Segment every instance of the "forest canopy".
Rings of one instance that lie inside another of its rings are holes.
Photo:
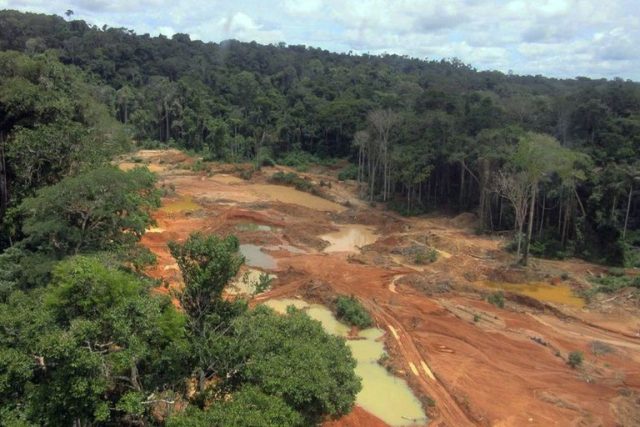
[[[545,171],[522,186],[527,214],[521,230],[527,239],[523,249],[540,256],[561,257],[575,255],[601,262],[630,265],[636,263],[640,220],[639,183],[640,123],[640,84],[631,81],[583,78],[562,79],[506,74],[495,71],[478,71],[456,59],[434,61],[391,55],[382,56],[339,54],[301,45],[262,45],[231,40],[208,44],[183,35],[152,37],[123,28],[97,27],[80,20],[3,10],[0,14],[0,47],[4,52],[1,109],[4,113],[1,133],[7,159],[1,211],[20,199],[27,190],[44,184],[37,168],[13,166],[26,164],[16,147],[28,142],[52,150],[80,153],[76,135],[80,126],[110,115],[142,146],[169,145],[201,152],[207,159],[233,161],[273,159],[291,163],[307,159],[347,158],[355,165],[342,176],[361,180],[362,197],[386,202],[406,214],[437,210],[450,212],[477,211],[482,231],[519,230],[518,210],[499,187],[498,175],[510,175],[501,183],[517,181],[527,167],[513,154],[522,140],[554,138],[569,159],[561,169]],[[75,173],[73,157],[66,156],[50,168]],[[69,135],[67,148],[45,143],[63,130]],[[99,154],[112,144],[89,144]],[[46,95],[36,104],[33,95],[43,89]],[[116,136],[97,133],[92,139]]]

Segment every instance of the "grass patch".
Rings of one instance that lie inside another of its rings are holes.
[[[583,353],[579,351],[573,351],[571,352],[570,352],[568,357],[567,364],[574,369],[582,365],[584,357]]]
[[[356,165],[350,164],[350,165],[340,171],[338,175],[338,180],[341,181],[349,180],[353,180],[357,179],[357,177],[358,169]]]
[[[414,264],[419,265],[423,265],[435,262],[438,257],[438,252],[432,248],[427,249],[419,251],[415,253],[414,258]]]
[[[191,169],[194,172],[203,172],[210,173],[211,171],[211,165],[201,159],[198,159],[192,164]]]
[[[351,296],[349,297],[341,295],[337,297],[334,303],[337,318],[353,326],[356,326],[360,328],[367,328],[373,326],[373,321],[369,313],[355,297]]]
[[[609,269],[609,274],[605,276],[599,277],[591,280],[596,285],[591,291],[591,293],[614,293],[625,288],[634,288],[640,291],[640,276],[633,277],[628,275],[625,275],[623,270],[619,269]]]
[[[245,170],[241,170],[239,173],[240,178],[246,180],[251,180],[252,177],[255,171],[253,170],[255,169],[243,169]]]
[[[494,292],[488,295],[487,300],[487,301],[495,306],[500,308],[504,308],[505,302],[504,296],[503,292],[499,291],[498,292]]]

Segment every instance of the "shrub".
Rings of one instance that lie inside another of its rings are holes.
[[[265,147],[261,147],[256,154],[255,159],[255,165],[258,169],[263,166],[275,166],[276,163],[273,159],[272,152],[269,148]]]
[[[259,164],[261,166],[268,167],[272,167],[276,165],[276,163],[271,157],[267,156],[261,158]]]
[[[146,140],[142,140],[138,145],[142,148],[145,149],[156,149],[161,148],[165,146],[166,145],[161,142],[157,140],[156,140],[144,139]]]
[[[432,248],[428,248],[430,249],[424,251],[420,251],[415,254],[414,261],[415,264],[422,265],[435,262],[438,257],[438,251]]]
[[[296,168],[297,170],[302,172],[307,170],[310,164],[318,164],[322,161],[316,156],[308,152],[301,150],[295,150],[286,153],[279,161],[278,163],[284,165]]]
[[[338,176],[338,180],[342,181],[349,180],[354,180],[357,178],[357,174],[358,170],[357,166],[351,164],[339,172]]]
[[[625,250],[625,260],[624,262],[626,267],[633,268],[640,268],[640,248],[633,247],[630,245],[626,245]]]
[[[608,269],[608,273],[612,276],[619,277],[621,277],[625,275],[625,270],[622,268],[616,267],[612,267]]]
[[[254,171],[253,169],[244,169],[246,170],[242,170],[239,174],[240,178],[244,179],[245,180],[249,180],[252,178]]]
[[[419,203],[417,203],[408,208],[406,201],[397,199],[388,202],[387,207],[403,216],[414,216],[423,214],[428,212],[427,207]],[[376,207],[373,204],[372,207]]]
[[[531,242],[530,249],[530,253],[535,256],[553,259],[564,259],[573,254],[573,250],[571,245],[563,246],[561,241],[554,236],[546,233],[542,238]]]
[[[616,274],[611,274],[606,276],[600,277],[593,280],[596,286],[593,292],[612,293],[628,287],[640,289],[640,276],[632,277],[628,275],[618,275],[619,273],[616,269],[610,269],[608,273],[612,273],[612,270]]]
[[[294,173],[277,172],[270,177],[270,182],[278,184],[292,186],[298,190],[314,194],[319,194],[319,192],[315,186],[310,182],[301,177]]]
[[[195,172],[201,172],[206,171],[204,172],[209,172],[209,166],[207,163],[200,159],[196,160],[191,167],[191,170]]]
[[[583,353],[579,351],[573,351],[569,353],[567,364],[574,369],[582,365],[583,361]]]
[[[273,277],[267,273],[261,273],[258,279],[258,282],[256,283],[254,293],[257,294],[261,293],[267,290],[270,286],[272,281],[273,281]]]
[[[500,308],[504,308],[505,301],[503,292],[499,291],[497,292],[492,293],[487,297],[487,301],[495,306]]]
[[[360,328],[366,328],[372,326],[373,322],[371,316],[356,298],[352,296],[349,297],[345,296],[338,296],[335,301],[335,306],[336,316],[341,320],[353,326],[356,326]]]

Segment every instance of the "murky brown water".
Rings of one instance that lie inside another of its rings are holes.
[[[243,223],[235,225],[235,228],[240,231],[272,231],[273,228],[270,226],[261,224],[253,223]]]
[[[579,308],[585,307],[585,301],[581,298],[575,295],[569,285],[565,284],[552,285],[548,283],[540,282],[535,282],[523,284],[516,284],[500,282],[485,281],[475,282],[484,287],[503,290],[515,293],[526,295],[541,301],[563,304]]]
[[[283,244],[279,245],[271,245],[267,247],[268,249],[275,250],[281,250],[286,251],[292,254],[301,254],[306,253],[306,251],[300,248],[290,245],[286,244]]]
[[[356,403],[367,411],[379,418],[391,426],[401,426],[427,423],[427,419],[420,402],[414,395],[404,380],[392,375],[377,362],[385,354],[384,345],[380,339],[384,333],[383,329],[372,328],[360,331],[359,339],[346,341],[357,361],[356,374],[362,378],[363,387],[357,397]],[[340,336],[347,337],[351,328],[341,323],[334,317],[332,312],[324,306],[316,304],[309,304],[304,301],[296,299],[267,300],[264,304],[281,313],[285,313],[287,306],[292,305],[300,309],[305,309],[310,317],[321,322],[325,331]]]
[[[266,269],[272,269],[277,266],[277,262],[275,258],[262,250],[263,247],[252,244],[240,244],[239,249],[240,253],[245,257],[245,261],[246,265]]]
[[[375,233],[373,228],[358,224],[352,224],[348,225],[339,225],[339,231],[333,232],[320,236],[324,240],[328,241],[330,244],[323,250],[326,252],[359,252],[361,247],[362,247],[375,242],[379,236]]]

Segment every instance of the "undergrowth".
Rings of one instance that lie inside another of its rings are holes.
[[[353,326],[357,326],[359,328],[366,328],[373,325],[373,321],[370,315],[358,300],[353,296],[346,297],[342,295],[337,297],[334,303],[335,305],[336,316],[341,320]]]
[[[321,195],[320,191],[309,181],[308,181],[294,173],[291,172],[287,173],[282,172],[278,172],[273,174],[269,180],[271,182],[276,184],[292,186],[298,190],[310,193],[316,195]]]
[[[498,292],[494,292],[488,295],[487,300],[490,303],[500,308],[504,308],[505,302],[504,296],[503,292],[499,291]]]

